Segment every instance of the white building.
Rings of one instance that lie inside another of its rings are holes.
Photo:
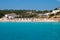
[[[60,10],[54,10],[50,13],[53,14],[57,14],[55,13],[60,12]]]
[[[47,16],[51,14],[51,12],[47,13],[44,14],[47,15]]]
[[[44,18],[49,17],[49,15],[50,13],[41,14],[43,13],[37,15]]]
[[[58,10],[54,10],[50,13],[53,14],[57,14],[55,13],[60,12],[60,7],[58,8],[56,9]]]
[[[14,14],[16,13],[11,13],[9,14],[5,14],[5,17],[11,19],[12,19],[18,16],[19,15]]]

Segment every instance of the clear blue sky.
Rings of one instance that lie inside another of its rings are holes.
[[[34,9],[39,10],[43,10],[47,9],[48,10],[53,9],[57,7],[60,7],[60,0],[0,0],[0,9],[32,9],[36,10]]]

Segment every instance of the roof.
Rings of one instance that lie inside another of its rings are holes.
[[[18,16],[14,13],[8,13],[10,14],[6,14],[4,15],[13,16]]]

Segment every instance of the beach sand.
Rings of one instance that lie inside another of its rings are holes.
[[[60,21],[60,19],[56,18],[49,18],[51,19],[45,18],[16,18],[12,19],[4,18],[0,18],[0,22],[58,22],[59,19]]]

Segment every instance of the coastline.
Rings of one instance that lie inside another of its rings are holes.
[[[44,18],[22,18],[16,19],[18,18],[12,19],[2,18],[1,17],[0,22],[60,22],[56,19],[50,18],[52,19]]]

